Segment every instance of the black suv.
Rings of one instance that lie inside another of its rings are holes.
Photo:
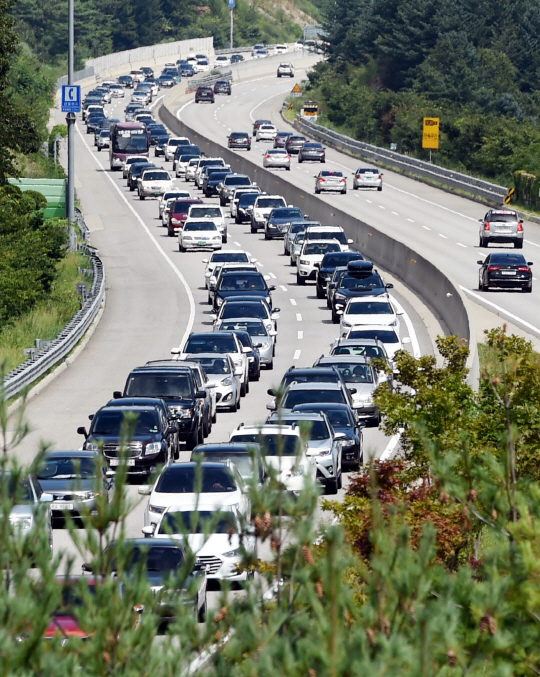
[[[174,455],[174,441],[177,430],[176,426],[171,425],[160,407],[149,405],[134,405],[118,406],[115,402],[112,406],[108,404],[101,408],[92,418],[89,431],[84,427],[79,427],[77,432],[85,436],[84,450],[96,451],[102,450],[105,459],[112,470],[116,469],[122,462],[122,455],[126,454],[127,473],[135,475],[147,475],[155,472],[159,465],[168,463]],[[136,416],[131,439],[125,442],[125,450],[122,449],[122,437],[126,415]]]
[[[231,85],[230,81],[226,80],[218,80],[214,85],[214,94],[222,94],[231,95]]]
[[[209,422],[205,420],[207,392],[198,389],[194,374],[189,367],[180,368],[180,365],[172,367],[145,365],[135,369],[129,374],[123,393],[119,396],[128,397],[158,397],[164,400],[169,409],[170,415],[176,422],[178,426],[178,433],[180,441],[185,441],[188,449],[192,449],[204,440],[204,431],[210,427]],[[116,398],[120,393],[113,393]]]
[[[350,261],[355,260],[362,260],[364,258],[360,252],[350,252],[330,252],[325,255],[322,261],[318,266],[316,278],[316,290],[317,298],[322,299],[326,297],[326,287],[328,282],[336,268],[343,266],[347,266]]]
[[[251,150],[251,138],[247,132],[231,132],[228,138],[228,148],[238,149],[242,149]]]
[[[214,92],[211,87],[205,86],[201,86],[197,88],[195,96],[195,104],[206,101],[214,104],[215,100]]]
[[[340,316],[336,311],[343,310],[350,298],[365,296],[375,296],[387,294],[387,290],[393,288],[393,284],[385,284],[372,262],[363,260],[357,260],[349,262],[347,269],[339,280],[331,283],[335,287],[332,299],[331,310],[332,308],[332,322],[336,324],[340,322]]]
[[[153,168],[157,168],[156,164],[149,162],[135,162],[130,165],[130,167],[128,171],[127,184],[129,187],[130,191],[134,191],[137,187],[137,179],[142,176],[143,171]]]

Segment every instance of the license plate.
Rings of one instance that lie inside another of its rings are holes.
[[[53,503],[52,507],[56,510],[73,510],[74,508],[74,504],[72,503]]]
[[[110,465],[113,466],[118,466],[122,463],[121,459],[110,459]],[[126,464],[129,466],[135,466],[135,459],[127,459]]]
[[[206,244],[206,242],[204,241],[199,241],[198,244],[200,246],[205,246]]]
[[[516,272],[514,271],[501,271],[502,273],[502,275],[516,275]]]

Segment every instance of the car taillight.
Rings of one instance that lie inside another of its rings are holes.
[[[517,230],[517,232],[523,232],[523,225],[520,223],[518,223]]]
[[[318,179],[321,181],[319,182],[325,182],[325,179],[323,178]]]
[[[340,183],[344,183],[347,181],[344,179],[342,179],[341,178]]]
[[[292,157],[289,155],[287,155],[287,158],[289,159]]]
[[[382,174],[380,174],[378,178],[380,179],[378,180],[382,180]]]
[[[500,269],[500,267],[498,266],[491,265],[489,266],[488,267],[487,272],[499,271]]]
[[[526,272],[530,273],[531,272],[529,267],[527,266],[519,266],[518,269],[518,271],[522,272]]]
[[[270,158],[270,156],[268,153],[266,156],[266,159]]]
[[[487,221],[484,225],[484,230],[489,231],[490,229],[490,223],[488,222]]]

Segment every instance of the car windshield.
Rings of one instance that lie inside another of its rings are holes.
[[[395,331],[390,329],[356,329],[349,332],[348,338],[352,339],[359,338],[364,338],[377,339],[384,343],[390,344],[399,342],[399,339]]]
[[[231,373],[230,365],[227,359],[222,358],[218,358],[202,357],[195,360],[200,363],[204,369],[207,374],[214,375],[226,375]]]
[[[221,280],[220,290],[225,291],[266,291],[267,289],[264,278],[260,275],[246,275],[233,274],[229,275],[224,275]]]
[[[92,478],[96,476],[96,466],[95,459],[86,457],[60,457],[48,458],[46,457],[43,464],[39,469],[36,476],[41,480],[53,479],[67,479]]]
[[[190,216],[197,218],[211,217],[218,218],[222,217],[221,211],[219,207],[205,206],[199,207],[192,207],[190,211]]]
[[[378,273],[373,274],[363,278],[352,276],[344,276],[340,283],[341,288],[353,291],[363,291],[378,288],[383,288],[384,284]]]
[[[323,372],[316,370],[299,373],[295,370],[285,373],[280,387],[285,388],[293,382],[300,383],[309,383],[313,382],[322,383],[339,383],[339,378],[338,374],[329,370],[327,372]]]
[[[245,263],[249,263],[248,257],[245,253],[227,252],[218,252],[213,254],[211,259],[212,263],[234,262]]]
[[[260,198],[257,202],[257,208],[270,208],[281,207],[285,206],[284,204],[284,200],[279,198]]]
[[[247,193],[242,195],[239,200],[238,206],[241,207],[249,206],[254,204],[258,196],[258,193],[254,192],[252,193]]]
[[[321,267],[326,267],[330,268],[339,266],[346,265],[350,260],[361,259],[361,255],[357,253],[331,253],[326,255],[321,263]]]
[[[268,313],[265,307],[262,303],[226,303],[221,314],[220,319],[242,318],[251,317],[261,319],[265,319],[268,317]]]
[[[227,534],[237,533],[238,527],[232,513],[221,513],[218,518],[215,512],[205,511],[169,511],[164,516],[157,531],[158,534],[168,534],[172,535],[189,534],[216,533]]]
[[[6,483],[6,488],[8,497],[17,504],[29,504],[35,502],[32,490],[28,479],[19,477],[17,483],[14,477],[9,474],[4,475],[0,473],[0,486]]]
[[[262,336],[267,336],[267,332],[261,321],[251,321],[245,320],[243,321],[226,321],[221,323],[221,329],[229,331],[238,331],[247,332],[251,337]]]
[[[351,315],[360,314],[360,315],[367,314],[393,314],[394,312],[390,302],[388,302],[354,301],[356,302],[351,302],[346,310],[346,314],[353,314]],[[373,324],[378,324],[378,322],[374,322]]]
[[[202,449],[201,454],[204,461],[208,461],[218,463],[225,463],[229,461],[237,468],[242,478],[247,479],[251,478],[255,473],[254,465],[256,463],[249,453],[223,452],[216,452],[214,451],[206,452]]]
[[[173,204],[172,212],[174,213],[187,214],[191,205],[194,201],[176,201],[174,205]]]
[[[305,143],[303,148],[307,150],[320,150],[323,148],[322,144],[318,143]]]
[[[282,219],[303,218],[302,211],[298,208],[280,208],[273,210],[271,217],[273,218]]]
[[[288,416],[284,423],[288,425],[294,423],[309,430],[309,440],[314,441],[320,441],[328,439],[331,435],[325,420],[316,420],[294,419]]]
[[[158,480],[155,489],[156,493],[173,493],[178,494],[195,493],[198,489],[202,493],[229,493],[237,490],[236,484],[230,472],[225,467],[212,467],[177,464],[164,471]]]
[[[305,239],[305,232],[302,231],[302,232],[297,233],[295,238],[294,240],[294,244],[302,244]]]
[[[196,222],[186,223],[183,230],[185,232],[198,231],[196,232],[205,231],[217,231],[217,226],[212,222],[198,221]]]
[[[347,244],[347,239],[343,231],[310,231],[306,231],[306,236],[308,240],[335,240],[341,244]]]
[[[489,220],[497,222],[514,222],[518,220],[517,214],[513,213],[500,213],[492,212]]]
[[[344,346],[338,345],[331,353],[335,355],[340,355],[363,356],[370,358],[379,358],[384,359],[386,356],[382,348],[378,346],[365,345],[356,345]]]
[[[319,403],[346,403],[344,393],[340,390],[308,389],[300,389],[287,392],[284,397],[282,403],[282,408],[291,409],[295,406],[300,404]]]
[[[296,435],[288,435],[270,434],[262,432],[260,435],[258,433],[234,435],[230,442],[239,443],[259,443],[266,456],[279,456],[281,451],[281,456],[295,456],[299,440]]]
[[[237,353],[237,347],[233,337],[208,335],[207,337],[190,337],[188,340],[183,352],[188,353]]]
[[[160,180],[170,180],[170,178],[167,172],[145,172],[143,178],[145,181]]]
[[[218,171],[220,170],[216,171],[212,171],[208,177],[208,181],[210,181],[213,183],[219,183],[230,173],[229,170],[224,170]]]
[[[302,222],[298,222],[291,224],[291,225],[289,229],[289,233],[292,234],[298,233],[302,231],[305,231],[305,226]]]
[[[145,562],[145,567],[148,572],[170,572],[178,570],[182,565],[184,560],[183,553],[179,547],[163,546],[151,545],[153,546],[135,546],[132,551],[130,561],[126,568],[128,572],[135,570],[140,561]]]
[[[196,159],[197,157],[198,156],[182,154],[179,158],[179,162],[184,163],[190,162],[192,159]]]
[[[325,409],[324,412],[327,416],[333,428],[352,428],[354,425],[352,417],[349,411],[345,410],[337,409]]]
[[[251,181],[249,177],[230,176],[225,179],[224,183],[228,186],[237,185],[250,185]]]
[[[181,139],[170,139],[168,143],[169,146],[174,147],[184,145],[190,145],[189,140],[187,139],[183,139],[179,138]]]
[[[198,167],[201,168],[213,166],[220,167],[224,167],[225,163],[222,159],[210,158],[211,159],[199,160],[199,162]]]
[[[140,372],[131,375],[127,383],[125,397],[148,397],[189,399],[193,396],[192,382],[188,373],[172,374],[174,373],[161,374]]]
[[[373,378],[371,368],[366,364],[336,362],[333,366],[337,368],[345,382],[366,383],[373,383]]]
[[[327,242],[329,243],[307,243],[303,251],[303,254],[308,255],[323,255],[329,251],[340,251],[340,247],[338,243]]]
[[[119,436],[121,432],[126,416],[129,412],[122,410],[110,410],[99,411],[92,423],[92,434],[96,436],[103,435],[108,435]],[[134,435],[155,434],[159,432],[159,417],[156,411],[136,411],[132,412],[137,416],[135,426]]]

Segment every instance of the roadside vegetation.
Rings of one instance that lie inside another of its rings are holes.
[[[540,56],[535,46],[540,24],[538,6],[531,0],[521,0],[511,5],[495,2],[478,5],[470,0],[458,0],[443,4],[430,0],[419,5],[412,0],[384,0],[375,4],[364,0],[339,0],[326,6],[327,51],[328,61],[318,65],[309,77],[311,87],[305,97],[319,100],[324,114],[321,121],[360,140],[387,147],[394,143],[399,151],[427,160],[430,154],[421,147],[423,116],[439,116],[441,120],[441,148],[433,154],[434,162],[508,185],[513,185],[515,171],[521,170],[540,175],[540,130],[537,119],[540,81]]]

